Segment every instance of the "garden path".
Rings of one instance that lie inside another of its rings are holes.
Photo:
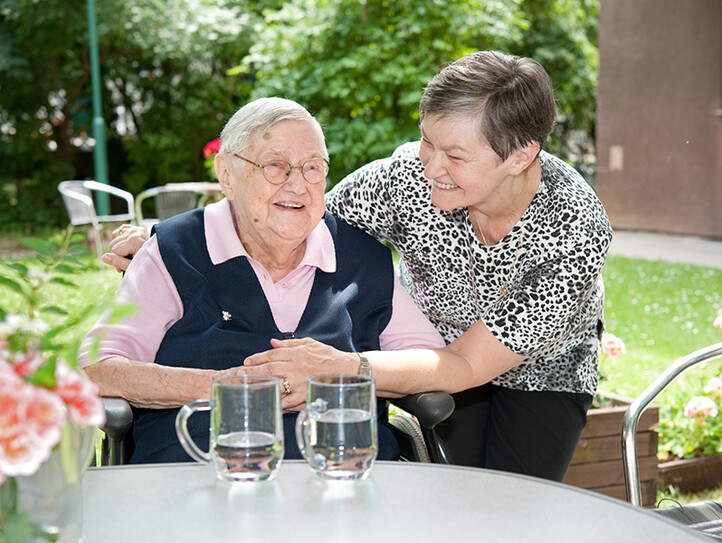
[[[716,240],[686,235],[678,235],[638,231],[615,230],[609,253],[613,255],[650,260],[659,260],[720,268],[722,269],[722,240]]]

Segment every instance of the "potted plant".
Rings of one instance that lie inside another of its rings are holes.
[[[563,482],[620,499],[625,499],[626,495],[622,459],[621,434],[623,417],[632,399],[600,391],[595,397],[592,407],[587,414],[587,422]],[[658,420],[658,407],[652,405],[643,415],[639,421],[637,437],[640,475],[644,505],[654,505],[657,489],[657,435],[655,430]],[[600,346],[601,355],[614,358],[624,355],[627,350],[622,340],[613,334],[606,332],[602,335]]]
[[[719,412],[722,401],[722,373],[705,382],[694,395],[668,407],[663,411],[659,429],[660,442],[659,453],[660,482],[663,488],[673,486],[684,492],[694,492],[722,484],[722,417]],[[722,311],[713,320],[713,325],[722,331]]]
[[[62,339],[66,330],[81,321],[88,309],[72,317],[43,294],[43,287],[52,283],[78,288],[69,278],[85,266],[74,255],[88,250],[75,244],[83,237],[66,232],[49,240],[29,239],[23,243],[37,254],[29,261],[2,262],[3,272],[0,285],[24,302],[25,312],[11,312],[0,307],[0,541],[21,542],[43,539],[62,542],[79,540],[81,525],[81,475],[89,463],[94,446],[96,428],[104,422],[105,414],[97,385],[88,380],[76,367],[75,345]],[[45,319],[56,321],[51,327]]]

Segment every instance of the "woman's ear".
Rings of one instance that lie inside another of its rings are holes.
[[[232,199],[230,194],[231,190],[230,182],[231,162],[231,158],[223,154],[219,153],[215,155],[214,162],[214,166],[221,189],[224,195],[230,199]]]
[[[538,156],[541,150],[539,142],[533,141],[528,143],[513,152],[514,161],[511,171],[512,175],[519,175],[525,171],[534,161]]]

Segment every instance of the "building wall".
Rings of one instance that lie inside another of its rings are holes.
[[[600,71],[597,110],[597,191],[607,210],[614,228],[632,229],[722,238],[722,0],[601,0],[599,28]]]

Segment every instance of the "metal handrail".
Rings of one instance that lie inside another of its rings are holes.
[[[645,410],[672,382],[684,372],[694,366],[722,356],[722,342],[696,351],[679,359],[669,367],[632,402],[625,413],[622,425],[622,450],[627,501],[636,506],[642,506],[641,488],[639,477],[636,438],[638,422]]]

